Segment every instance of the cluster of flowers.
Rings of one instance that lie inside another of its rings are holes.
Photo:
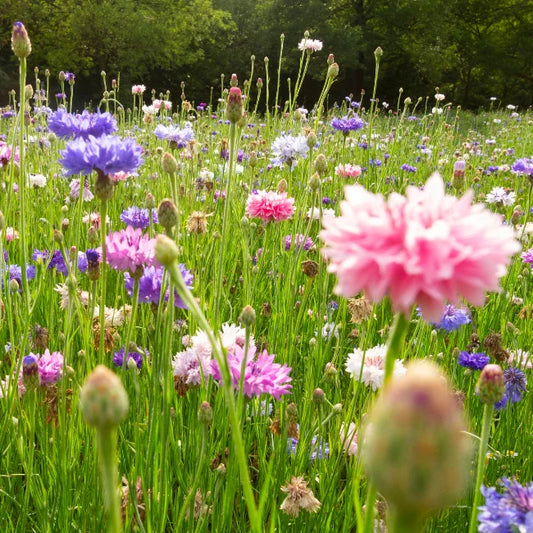
[[[246,397],[259,396],[263,394],[268,394],[279,400],[282,395],[289,393],[292,379],[289,375],[291,368],[284,364],[274,363],[274,355],[268,354],[266,350],[259,354],[254,342],[254,337],[250,336],[249,347],[245,347],[246,333],[242,327],[231,324],[224,324],[220,332],[220,339],[226,353],[227,361],[234,389],[239,390],[242,380],[242,392]],[[212,348],[206,333],[200,330],[190,338],[183,338],[187,346],[186,350],[175,355],[172,362],[175,379],[187,388],[199,385],[210,376],[219,383],[222,379],[221,369],[212,357]]]

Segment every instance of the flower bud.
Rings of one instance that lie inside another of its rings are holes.
[[[505,392],[504,377],[502,369],[498,364],[487,364],[482,370],[477,384],[476,391],[481,402],[487,404],[497,404],[503,397]]]
[[[94,426],[99,430],[103,431],[107,431],[117,426],[127,415],[129,408],[129,402],[127,394],[119,377],[106,367],[102,365],[98,365],[88,377],[80,393],[80,405],[83,417],[88,424]]]
[[[316,158],[314,162],[314,167],[316,171],[321,176],[325,175],[327,171],[327,167],[328,167],[326,158],[324,154],[319,154]]]
[[[171,199],[163,199],[159,205],[158,210],[158,222],[166,231],[170,231],[178,222],[178,211],[174,203]]]
[[[34,92],[33,88],[31,84],[27,84],[25,87],[24,94],[25,99],[28,100],[32,98],[34,94]]]
[[[154,196],[150,193],[147,193],[146,195],[144,204],[146,208],[150,210],[154,208],[155,208],[156,204]]]
[[[234,72],[231,76],[230,81],[230,86],[233,87],[237,87],[238,83],[238,79],[236,74]]]
[[[312,396],[313,402],[318,405],[323,404],[326,399],[326,397],[324,392],[321,388],[317,388],[313,390]]]
[[[317,172],[315,172],[311,177],[309,180],[309,186],[311,190],[317,190],[320,186],[320,178]]]
[[[375,50],[374,53],[374,57],[375,55],[376,62],[379,62],[383,54],[383,52],[382,48],[378,46]]]
[[[172,154],[168,152],[164,152],[161,162],[163,170],[167,173],[171,175],[175,174],[178,170],[178,164],[176,160]]]
[[[208,427],[211,425],[213,418],[213,411],[208,401],[204,401],[200,406],[198,414],[199,421],[205,426]]]
[[[240,316],[239,315],[239,320],[246,328],[246,326],[250,326],[254,324],[256,320],[256,315],[255,311],[250,305],[246,305],[243,309]]]
[[[227,120],[234,124],[238,122],[243,116],[243,112],[242,94],[241,89],[235,86],[232,86],[228,94],[227,104],[225,114]]]
[[[317,143],[317,137],[314,131],[312,129],[307,136],[306,138],[307,146],[308,146],[310,150],[314,148]]]
[[[30,54],[32,49],[30,40],[26,30],[22,22],[15,22],[13,26],[11,42],[12,44],[12,49],[16,57],[20,58],[27,58]]]
[[[263,82],[262,78],[258,77],[260,78],[257,78],[257,80],[256,85],[258,89],[261,89],[263,86]]]
[[[166,267],[170,265],[179,258],[179,252],[176,244],[173,240],[166,236],[161,234],[157,236],[155,248],[155,256],[157,261],[162,265]]]
[[[27,390],[31,390],[35,389],[39,386],[40,382],[39,371],[37,363],[37,359],[32,353],[31,355],[25,356],[22,361],[22,381],[24,386]]]
[[[288,185],[286,180],[283,177],[279,182],[277,186],[277,189],[279,193],[285,193],[287,190]]]
[[[339,73],[339,67],[338,63],[334,62],[328,67],[327,76],[329,78],[333,79],[337,77]]]
[[[409,366],[405,375],[393,377],[374,405],[366,420],[362,450],[364,466],[372,482],[396,512],[411,516],[413,523],[424,519],[425,515],[444,506],[453,504],[459,496],[468,479],[470,455],[470,443],[464,431],[465,427],[462,410],[444,376],[437,365],[426,361],[417,361]]]

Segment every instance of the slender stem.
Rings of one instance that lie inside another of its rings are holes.
[[[129,345],[132,337],[133,329],[135,326],[136,316],[138,305],[138,301],[140,286],[139,280],[135,275],[132,297],[132,310],[128,327],[124,351],[123,363],[122,367],[126,368],[127,364],[127,360],[129,351]]]
[[[407,332],[408,320],[403,313],[396,313],[393,324],[388,336],[385,364],[384,385],[386,385],[392,376],[393,373],[395,360],[401,358],[405,337]]]
[[[389,515],[390,517],[388,525],[388,529],[389,533],[422,533],[424,530],[424,525],[425,521],[422,517],[408,513],[401,513],[394,509],[389,509]]]
[[[280,85],[281,73],[282,61],[284,41],[284,34],[281,34],[280,39],[280,51],[278,64],[277,79],[277,83],[275,99],[274,116],[275,118],[278,113],[278,102]],[[267,74],[267,114],[268,112],[268,68],[266,72]]]
[[[100,335],[99,344],[99,361],[103,363],[105,355],[105,348],[104,344],[105,336],[105,312],[106,290],[106,273],[107,269],[106,260],[106,229],[107,207],[107,200],[103,199],[101,202],[100,217],[101,241],[101,261],[100,284],[100,296],[99,319],[99,331]]]
[[[123,531],[122,526],[118,488],[118,469],[116,453],[116,429],[109,430],[97,430],[97,440],[100,472],[104,498],[105,507],[109,514],[109,522],[107,530],[110,533],[119,533]]]
[[[207,335],[211,344],[214,357],[222,373],[222,384],[232,431],[231,432],[236,457],[240,472],[241,482],[250,520],[250,528],[253,533],[262,533],[260,518],[253,494],[239,419],[228,364],[222,348],[215,336],[204,314],[186,286],[179,270],[177,262],[173,261],[167,268],[180,297],[196,320],[199,326]]]
[[[482,423],[482,429],[478,455],[476,478],[470,523],[469,529],[469,533],[473,533],[476,531],[477,521],[477,512],[480,496],[480,490],[485,468],[485,461],[494,409],[494,405],[487,403],[484,407]]]
[[[366,509],[364,517],[364,526],[363,533],[372,533],[374,529],[374,506],[376,498],[377,491],[373,484],[369,483],[367,487],[367,495],[365,505]]]

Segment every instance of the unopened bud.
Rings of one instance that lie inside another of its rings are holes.
[[[199,421],[205,426],[208,427],[211,425],[213,418],[213,411],[208,401],[204,401],[200,406],[198,414]]]
[[[277,188],[277,189],[279,193],[283,193],[287,191],[287,187],[288,187],[287,181],[283,178],[279,181]]]
[[[312,399],[315,404],[319,405],[323,403],[325,403],[324,402],[326,398],[324,391],[320,388],[315,388],[312,394]]]
[[[379,62],[383,54],[383,52],[382,48],[378,46],[375,50],[374,53],[375,58],[377,62]]]
[[[497,404],[503,397],[505,392],[504,377],[502,369],[498,364],[487,364],[481,372],[477,385],[476,391],[481,402],[487,404]]]
[[[230,86],[233,87],[237,87],[238,83],[238,79],[236,74],[234,73],[233,73],[230,78]]]
[[[240,316],[239,315],[239,320],[245,327],[250,326],[254,324],[256,320],[256,315],[255,311],[250,305],[246,305],[243,309]]]
[[[27,58],[30,54],[32,49],[30,40],[27,32],[22,22],[15,22],[13,26],[12,33],[11,41],[12,49],[16,57],[20,58]]]
[[[315,172],[311,177],[309,180],[309,186],[312,191],[317,190],[320,186],[321,183],[320,178],[317,172]]]
[[[117,426],[127,415],[129,408],[129,402],[127,394],[120,379],[109,369],[102,365],[98,365],[88,377],[80,393],[80,404],[83,417],[87,424],[94,426],[99,430],[103,431],[107,431]]]
[[[172,154],[168,152],[164,152],[161,162],[163,170],[167,173],[171,175],[175,174],[178,170],[178,164],[176,160]]]
[[[171,199],[163,199],[159,205],[158,210],[158,222],[166,231],[170,231],[177,223],[179,218],[178,211],[174,203]]]
[[[32,98],[34,94],[34,92],[33,88],[31,84],[27,84],[25,87],[24,94],[25,99],[28,100]]]
[[[155,208],[156,204],[154,196],[150,193],[147,193],[144,204],[146,208],[150,210],[154,208]]]
[[[257,88],[260,89],[263,87],[263,82],[262,78],[258,78],[256,84]]]
[[[338,63],[334,62],[328,67],[327,76],[329,78],[333,79],[337,77],[339,73],[339,67]]]
[[[315,158],[314,165],[315,171],[319,173],[318,174],[322,176],[326,174],[327,170],[328,167],[326,158],[324,154],[320,154]]]
[[[314,131],[310,131],[306,138],[307,146],[310,148],[308,149],[313,149],[317,143],[317,137]]]
[[[227,120],[234,124],[241,120],[243,116],[243,109],[242,94],[241,89],[235,86],[232,86],[228,94],[227,103],[225,114]]]
[[[167,267],[177,260],[179,256],[179,252],[176,244],[173,240],[166,236],[161,234],[157,236],[155,248],[155,257],[158,262],[163,266]]]

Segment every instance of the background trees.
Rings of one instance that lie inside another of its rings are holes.
[[[432,94],[436,85],[453,102],[468,107],[487,105],[490,96],[521,106],[533,104],[533,3],[528,0],[293,0],[45,0],[4,0],[0,16],[0,104],[7,103],[7,91],[16,86],[17,66],[10,49],[11,24],[16,20],[24,21],[34,45],[29,65],[49,69],[55,82],[59,70],[76,73],[76,107],[99,99],[102,89],[100,70],[115,78],[120,74],[123,98],[128,106],[130,84],[143,83],[158,92],[170,90],[172,99],[177,100],[181,91],[180,82],[185,81],[187,98],[200,102],[208,100],[211,87],[216,87],[215,95],[219,94],[220,74],[237,73],[241,82],[250,75],[250,55],[256,55],[252,95],[257,75],[265,78],[264,56],[269,57],[271,92],[275,90],[281,33],[285,35],[282,77],[282,103],[287,94],[287,78],[296,79],[299,61],[297,46],[305,30],[324,42],[324,49],[312,59],[301,103],[310,106],[315,100],[325,74],[327,53],[333,53],[341,68],[339,78],[332,91],[330,101],[371,89],[374,69],[373,50],[379,45],[384,49],[378,89],[380,100],[395,102],[400,86],[412,99]]]

